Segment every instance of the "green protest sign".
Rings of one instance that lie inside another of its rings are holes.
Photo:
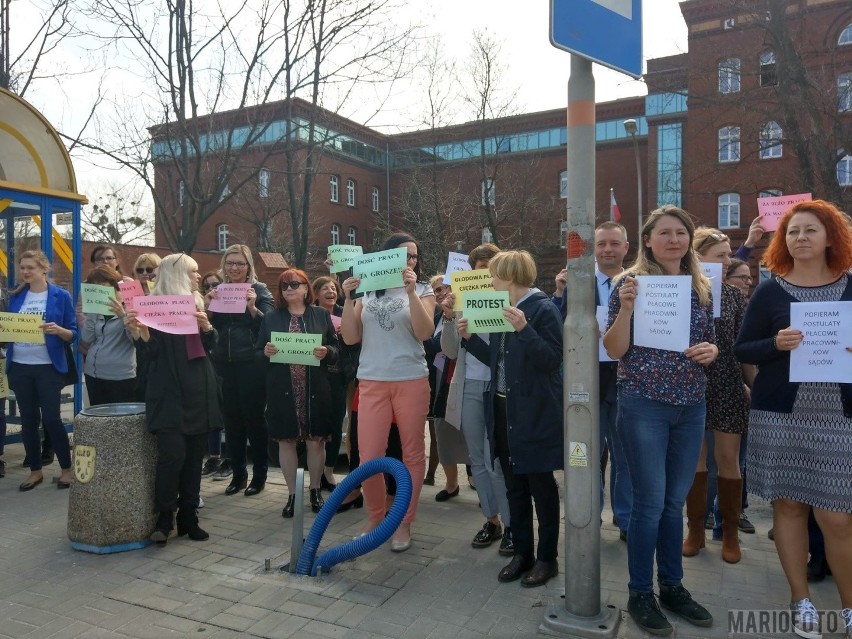
[[[320,361],[313,353],[314,349],[322,345],[322,334],[291,333],[281,332],[272,332],[270,341],[279,351],[269,359],[273,363],[306,365],[311,366],[320,366]]]
[[[471,291],[464,294],[463,303],[463,317],[468,320],[468,332],[473,333],[506,332],[514,332],[514,327],[503,318],[503,308],[510,306],[508,291]]]
[[[328,247],[328,258],[331,263],[329,269],[331,273],[336,273],[348,270],[353,266],[355,259],[363,254],[363,250],[361,246],[347,245],[332,245]]]
[[[83,303],[82,307],[83,313],[89,313],[105,315],[115,315],[110,302],[115,298],[116,290],[111,286],[83,283],[81,286],[82,297]]]
[[[356,292],[360,293],[385,289],[398,288],[403,286],[402,272],[407,266],[407,248],[398,248],[366,254],[357,258],[353,266],[353,275],[361,280]]]

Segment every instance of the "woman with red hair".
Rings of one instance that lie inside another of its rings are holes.
[[[808,540],[807,520],[810,507],[824,535],[827,560],[833,570],[845,618],[847,636],[852,636],[852,547],[852,413],[852,383],[790,382],[790,353],[803,342],[802,326],[791,326],[791,303],[852,301],[852,229],[842,213],[829,202],[818,200],[796,204],[784,215],[763,259],[774,275],[757,288],[747,309],[734,352],[741,362],[759,366],[751,394],[748,463],[750,492],[774,503],[774,541],[790,588],[795,634],[809,638],[821,638],[819,614],[810,599],[807,580]],[[852,354],[852,336],[843,334],[848,351]]]

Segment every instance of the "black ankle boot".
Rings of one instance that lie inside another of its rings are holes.
[[[160,511],[155,528],[149,538],[150,540],[159,544],[165,545],[171,532],[173,529],[173,513],[169,510]]]
[[[310,489],[310,501],[312,510],[314,513],[318,513],[324,504],[324,500],[321,494],[321,489]]]
[[[294,509],[295,497],[294,495],[290,495],[285,506],[282,511],[282,518],[292,518],[294,515]]]
[[[180,537],[186,535],[192,540],[197,541],[203,541],[209,539],[209,534],[199,527],[196,509],[192,508],[191,509],[178,511],[177,520],[177,536]]]

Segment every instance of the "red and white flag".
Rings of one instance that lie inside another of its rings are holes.
[[[621,214],[617,203],[614,194],[614,189],[611,188],[610,193],[611,198],[610,207],[610,221],[614,221],[618,222],[621,218]]]

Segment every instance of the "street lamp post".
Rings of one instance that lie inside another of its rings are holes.
[[[637,251],[641,249],[642,243],[641,231],[643,223],[643,193],[641,167],[639,147],[636,135],[637,133],[637,124],[635,119],[627,119],[622,123],[626,132],[632,139],[636,164],[637,184],[637,223],[638,221],[637,232],[638,242],[637,247]]]

